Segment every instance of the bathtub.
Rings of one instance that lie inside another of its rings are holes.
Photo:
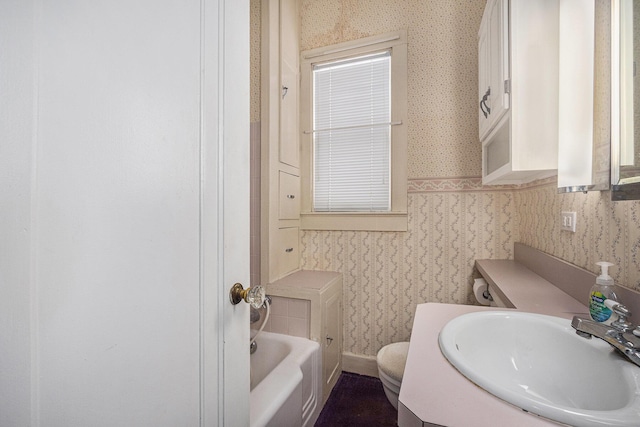
[[[257,351],[250,356],[251,381],[250,390],[250,427],[272,426],[283,427],[313,426],[321,410],[322,391],[321,376],[321,357],[319,344],[311,340],[263,331],[257,337]]]

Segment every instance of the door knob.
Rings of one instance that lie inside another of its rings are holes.
[[[230,290],[229,297],[232,304],[235,305],[243,300],[251,305],[253,308],[258,309],[263,306],[266,296],[266,292],[262,286],[258,286],[250,287],[245,290],[240,283],[235,283]]]

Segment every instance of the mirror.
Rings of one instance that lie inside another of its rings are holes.
[[[612,200],[635,200],[640,199],[640,84],[634,84],[636,72],[636,56],[640,55],[640,1],[628,0],[613,0],[612,5],[612,140]]]

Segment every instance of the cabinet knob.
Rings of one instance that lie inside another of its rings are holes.
[[[286,247],[285,252],[289,253],[293,251],[293,250],[292,246],[291,248],[287,248]]]
[[[326,338],[327,343],[327,347],[331,345],[333,340],[333,338],[327,335]]]
[[[294,199],[295,197],[296,196],[292,194],[288,194],[285,196],[289,199]]]

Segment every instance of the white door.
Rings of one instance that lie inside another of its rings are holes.
[[[1,166],[8,169],[12,185],[2,185],[0,233],[3,245],[0,251],[0,353],[0,425],[65,426],[241,426],[249,424],[248,313],[247,305],[230,306],[227,292],[234,282],[249,283],[249,217],[248,0],[112,0],[107,2],[47,1],[35,0],[0,4],[0,35],[3,65],[0,74],[0,112],[6,120],[0,127]]]

